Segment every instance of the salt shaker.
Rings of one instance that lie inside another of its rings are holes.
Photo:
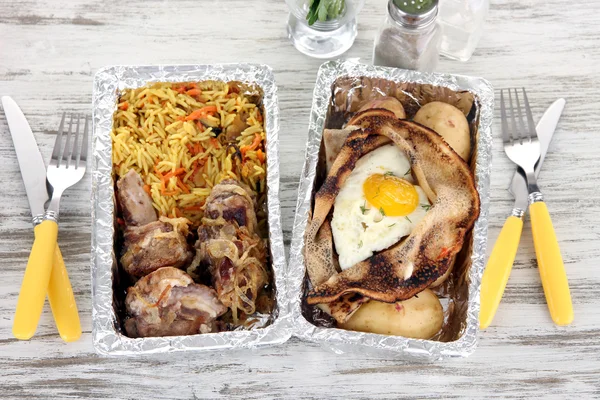
[[[443,0],[440,5],[438,20],[441,30],[441,43],[440,50],[441,54],[452,59],[456,59],[462,61],[466,61],[470,59],[483,33],[483,27],[489,8],[489,0]]]
[[[436,68],[439,57],[439,44],[441,36],[436,20],[438,12],[438,0],[388,0],[388,13],[383,24],[378,33],[374,43],[373,64],[408,69],[430,72]]]

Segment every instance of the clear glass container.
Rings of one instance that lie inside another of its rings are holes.
[[[302,53],[315,58],[331,58],[339,56],[348,50],[353,44],[357,34],[357,27],[356,16],[364,4],[364,0],[344,0],[342,10],[336,18],[330,19],[324,21],[318,20],[310,26],[307,20],[307,16],[309,9],[309,0],[285,0],[290,10],[287,28],[288,36],[293,45]]]
[[[436,20],[438,0],[388,0],[388,14],[375,39],[373,54],[373,64],[378,65],[430,72],[436,69],[439,58],[439,44],[441,36]]]
[[[441,54],[449,58],[464,61],[469,60],[473,53],[483,33],[484,24],[489,8],[489,0],[442,0],[439,7],[440,9],[438,18],[442,33],[440,49]]]

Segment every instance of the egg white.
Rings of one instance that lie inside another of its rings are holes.
[[[419,204],[413,212],[406,216],[392,216],[384,215],[377,209],[368,203],[363,192],[363,184],[368,177],[374,174],[380,174],[391,173],[414,184],[410,171],[410,163],[406,156],[393,144],[381,147],[367,154],[357,161],[356,166],[345,182],[335,200],[334,205],[333,219],[331,224],[335,246],[338,254],[340,267],[346,269],[372,256],[375,252],[383,250],[393,245],[409,234],[425,215],[430,204],[424,191],[417,185],[414,185],[419,197]]]

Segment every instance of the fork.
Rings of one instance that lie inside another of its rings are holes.
[[[52,187],[52,197],[44,216],[43,222],[36,227],[36,233],[34,243],[28,261],[16,308],[14,327],[24,328],[33,334],[40,319],[51,274],[54,252],[57,244],[59,205],[61,196],[65,190],[79,181],[84,176],[86,167],[88,143],[89,119],[84,117],[85,126],[82,139],[80,144],[80,127],[81,117],[71,114],[66,135],[63,134],[65,122],[66,114],[63,114],[57,135],[50,163],[47,169],[47,179]],[[63,144],[63,135],[67,138]]]
[[[558,325],[569,325],[573,319],[573,309],[568,282],[560,250],[550,216],[535,176],[535,166],[540,157],[541,150],[531,110],[525,89],[521,88],[523,102],[522,106],[517,89],[505,89],[508,93],[508,113],[504,96],[504,89],[500,92],[502,133],[505,154],[523,170],[527,180],[529,208],[532,228],[532,233],[538,264],[539,271],[548,307],[553,321]]]

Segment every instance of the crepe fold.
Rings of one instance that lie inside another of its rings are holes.
[[[323,184],[315,196],[315,203],[306,233],[305,258],[309,277],[314,288],[309,292],[306,300],[310,304],[318,304],[341,322],[347,319],[361,304],[370,299],[391,303],[408,299],[432,284],[452,266],[455,256],[462,248],[465,236],[479,215],[480,203],[473,175],[468,166],[437,133],[417,123],[397,119],[392,112],[381,109],[373,109],[356,114],[347,124],[351,129],[331,167]],[[336,196],[361,156],[392,141],[410,160],[413,177],[425,192],[432,204],[425,216],[415,227],[409,236],[392,246],[340,272],[335,255],[329,218]]]

